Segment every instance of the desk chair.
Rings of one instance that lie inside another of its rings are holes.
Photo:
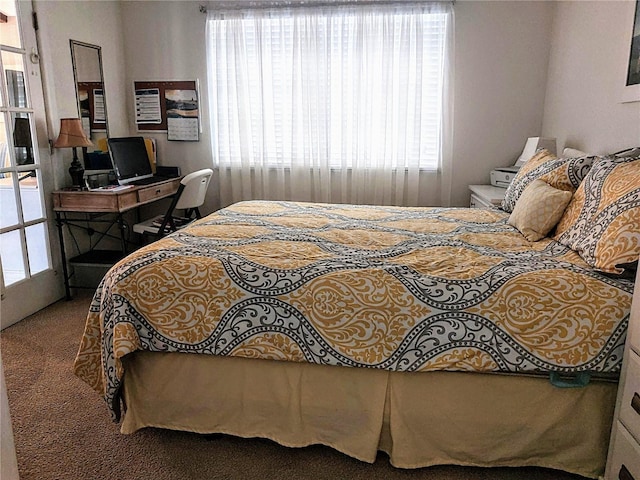
[[[177,230],[192,222],[193,220],[201,218],[199,208],[204,202],[205,196],[211,177],[213,173],[212,169],[203,169],[191,173],[187,175],[181,180],[179,188],[172,200],[171,204],[166,213],[137,224],[133,225],[133,231],[143,235],[152,235],[160,237]],[[175,210],[185,210],[184,216],[175,216]]]

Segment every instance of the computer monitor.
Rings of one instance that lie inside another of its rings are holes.
[[[154,176],[149,159],[145,142],[143,137],[123,137],[121,138],[109,138],[108,143],[114,170],[119,184],[125,185],[131,182]]]

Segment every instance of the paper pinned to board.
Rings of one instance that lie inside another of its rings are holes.
[[[106,118],[104,98],[104,91],[101,89],[94,89],[93,93],[94,107],[94,123],[106,123]]]
[[[159,89],[148,88],[150,89],[136,89],[135,92],[136,114],[136,124],[145,123],[155,123],[159,124],[162,120]]]

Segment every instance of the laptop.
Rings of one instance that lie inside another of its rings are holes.
[[[108,138],[108,145],[116,177],[120,185],[146,185],[167,180],[169,177],[158,175],[154,175],[152,169],[149,159],[145,142],[143,137],[122,137],[118,138]]]

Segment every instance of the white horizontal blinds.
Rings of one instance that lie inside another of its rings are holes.
[[[445,35],[448,5],[344,7],[237,12],[209,18],[209,42],[215,76],[213,105],[214,153],[218,164],[239,166],[343,168],[356,169],[435,169],[439,166]]]

